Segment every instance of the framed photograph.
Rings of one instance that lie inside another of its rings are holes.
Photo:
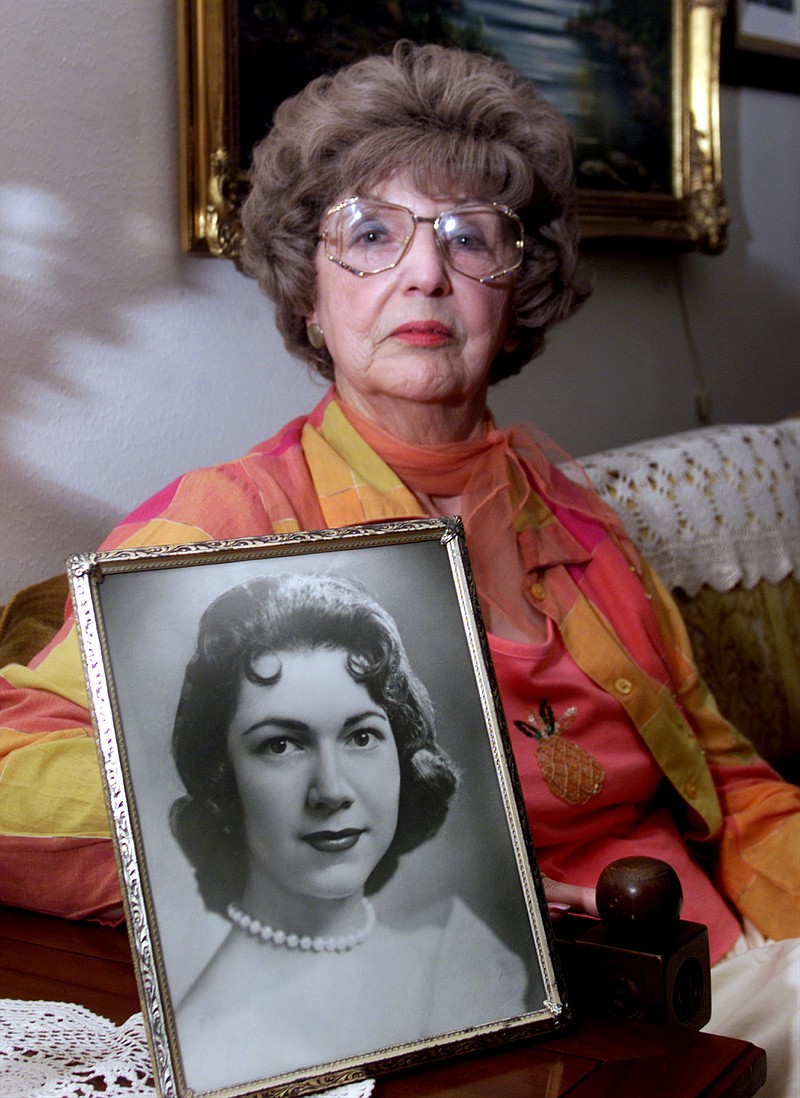
[[[71,558],[68,570],[142,1005],[160,1095],[302,1095],[435,1059],[562,1028],[571,1018],[552,944],[551,931],[458,519],[430,519],[252,539],[100,553]]]
[[[721,79],[727,83],[747,85],[800,94],[800,3],[796,0],[730,0],[728,11],[723,24],[721,66]]]
[[[719,43],[725,0],[655,0],[633,4],[625,0],[554,0],[546,5],[522,0],[440,0],[436,3],[340,3],[328,5],[266,4],[251,0],[178,0],[179,94],[181,149],[181,239],[184,250],[236,259],[240,232],[238,212],[246,192],[252,145],[267,132],[275,107],[315,76],[390,46],[401,37],[486,51],[509,61],[570,119],[576,135],[576,166],[585,241],[646,241],[716,253],[725,247],[728,216],[721,181],[719,118]]]

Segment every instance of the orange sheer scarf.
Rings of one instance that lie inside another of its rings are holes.
[[[542,636],[541,619],[522,592],[540,566],[585,561],[589,554],[554,516],[551,506],[561,504],[608,522],[608,512],[595,493],[558,473],[528,429],[520,425],[499,430],[488,412],[482,436],[470,441],[423,446],[403,443],[352,408],[339,402],[342,412],[361,437],[404,482],[429,513],[440,513],[436,499],[460,498],[460,513],[464,523],[470,559],[487,629],[511,640],[526,641]]]

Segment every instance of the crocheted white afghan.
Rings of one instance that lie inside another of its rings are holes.
[[[2,999],[0,1003],[0,1098],[123,1098],[156,1098],[151,1065],[141,1012],[135,1014],[120,1026],[94,1014],[84,1007],[67,1003]],[[328,1090],[317,1098],[368,1098],[374,1087],[373,1079]]]
[[[704,583],[720,592],[740,584],[748,590],[764,579],[775,584],[791,574],[800,581],[800,419],[763,426],[720,426],[677,434],[595,454],[581,460],[585,470],[601,495],[618,513],[630,537],[669,588],[679,587],[693,597]]]

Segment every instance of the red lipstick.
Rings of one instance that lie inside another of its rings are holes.
[[[399,340],[411,346],[424,347],[439,347],[450,341],[453,337],[453,331],[444,324],[434,321],[417,321],[403,324],[391,332],[391,338]]]

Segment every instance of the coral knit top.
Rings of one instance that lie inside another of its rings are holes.
[[[740,924],[702,867],[693,859],[668,808],[656,803],[664,775],[619,703],[588,678],[570,656],[551,621],[546,643],[532,646],[489,635],[489,643],[541,872],[553,879],[593,887],[604,868],[615,859],[639,854],[662,859],[675,869],[684,891],[683,918],[708,925],[712,964],[725,954],[741,933]]]

